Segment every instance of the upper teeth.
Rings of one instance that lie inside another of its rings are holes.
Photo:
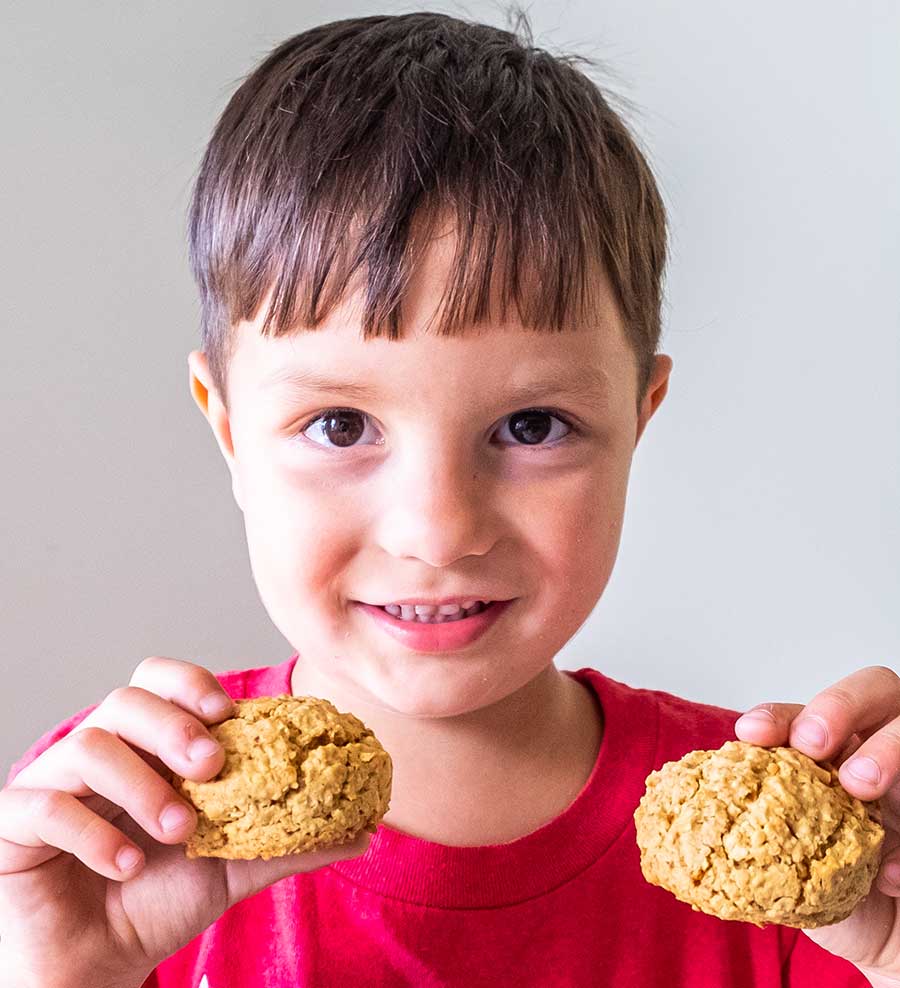
[[[444,617],[461,616],[481,602],[475,600],[471,600],[458,604],[431,605],[421,604],[388,604],[383,607],[391,614],[404,620],[414,620],[418,618],[433,618],[439,615]]]

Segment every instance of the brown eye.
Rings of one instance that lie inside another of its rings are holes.
[[[364,414],[351,409],[331,409],[320,415],[308,425],[303,434],[318,444],[328,447],[347,448],[356,444],[365,431],[366,418]]]

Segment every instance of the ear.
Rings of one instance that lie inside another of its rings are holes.
[[[647,390],[641,405],[638,419],[635,442],[636,447],[648,422],[662,402],[667,392],[669,378],[673,365],[673,361],[668,355],[659,354],[654,357],[654,364]]]
[[[211,428],[217,443],[231,474],[233,495],[239,508],[243,511],[242,497],[239,474],[235,458],[228,412],[213,381],[206,354],[195,350],[188,355],[190,374],[189,384],[192,396]]]

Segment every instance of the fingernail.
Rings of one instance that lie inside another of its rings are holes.
[[[735,724],[738,725],[754,727],[767,726],[772,726],[776,723],[776,719],[770,711],[761,708],[749,711],[741,716]]]
[[[230,698],[219,693],[215,693],[207,696],[199,701],[199,706],[201,711],[206,717],[213,718],[221,718],[232,711],[233,704]]]
[[[119,870],[123,872],[127,872],[131,871],[140,865],[143,860],[143,855],[141,851],[131,846],[126,846],[121,849],[116,858],[116,865]]]
[[[822,748],[826,745],[827,739],[827,734],[826,730],[822,724],[810,717],[808,717],[799,721],[795,727],[794,734],[799,741],[805,745],[816,748]]]
[[[215,740],[208,738],[198,738],[191,742],[187,749],[187,754],[190,760],[198,760],[209,757],[215,754],[220,750],[220,746]]]
[[[871,758],[867,756],[852,758],[847,764],[847,771],[856,778],[870,784],[877,784],[880,778],[880,769],[876,762]],[[900,874],[900,864],[897,868]]]
[[[192,821],[192,815],[190,811],[186,806],[179,804],[171,804],[162,813],[160,817],[160,824],[164,832],[171,832],[182,828]]]
[[[893,862],[884,866],[884,877],[887,882],[896,888],[900,889],[900,863]]]

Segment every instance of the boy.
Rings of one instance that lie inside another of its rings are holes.
[[[194,664],[156,656],[141,663],[127,685],[46,735],[13,769],[0,803],[0,984],[49,988],[208,988],[303,985],[855,985],[900,983],[900,934],[889,864],[895,861],[900,680],[885,667],[864,668],[802,706],[769,703],[739,721],[739,737],[763,744],[790,743],[818,759],[857,753],[840,769],[843,784],[862,799],[883,797],[890,839],[878,883],[849,920],[811,933],[725,922],[695,912],[641,879],[631,817],[649,771],[695,747],[716,747],[734,734],[735,712],[625,686],[591,669],[562,673],[552,659],[588,617],[608,581],[618,548],[631,458],[643,431],[666,394],[672,361],[656,352],[665,243],[663,206],[643,156],[595,86],[570,65],[495,29],[429,13],[359,18],[323,25],[282,43],[239,88],[215,130],[198,178],[191,210],[191,258],[203,302],[203,350],[190,354],[191,388],[229,467],[261,599],[298,654],[282,665],[215,676]],[[196,818],[169,786],[170,772],[207,780],[224,762],[206,728],[229,715],[232,698],[283,693],[325,697],[362,718],[393,756],[395,794],[382,828],[356,846],[263,862],[185,859],[181,846]],[[859,759],[881,773],[869,781],[850,770]]]

